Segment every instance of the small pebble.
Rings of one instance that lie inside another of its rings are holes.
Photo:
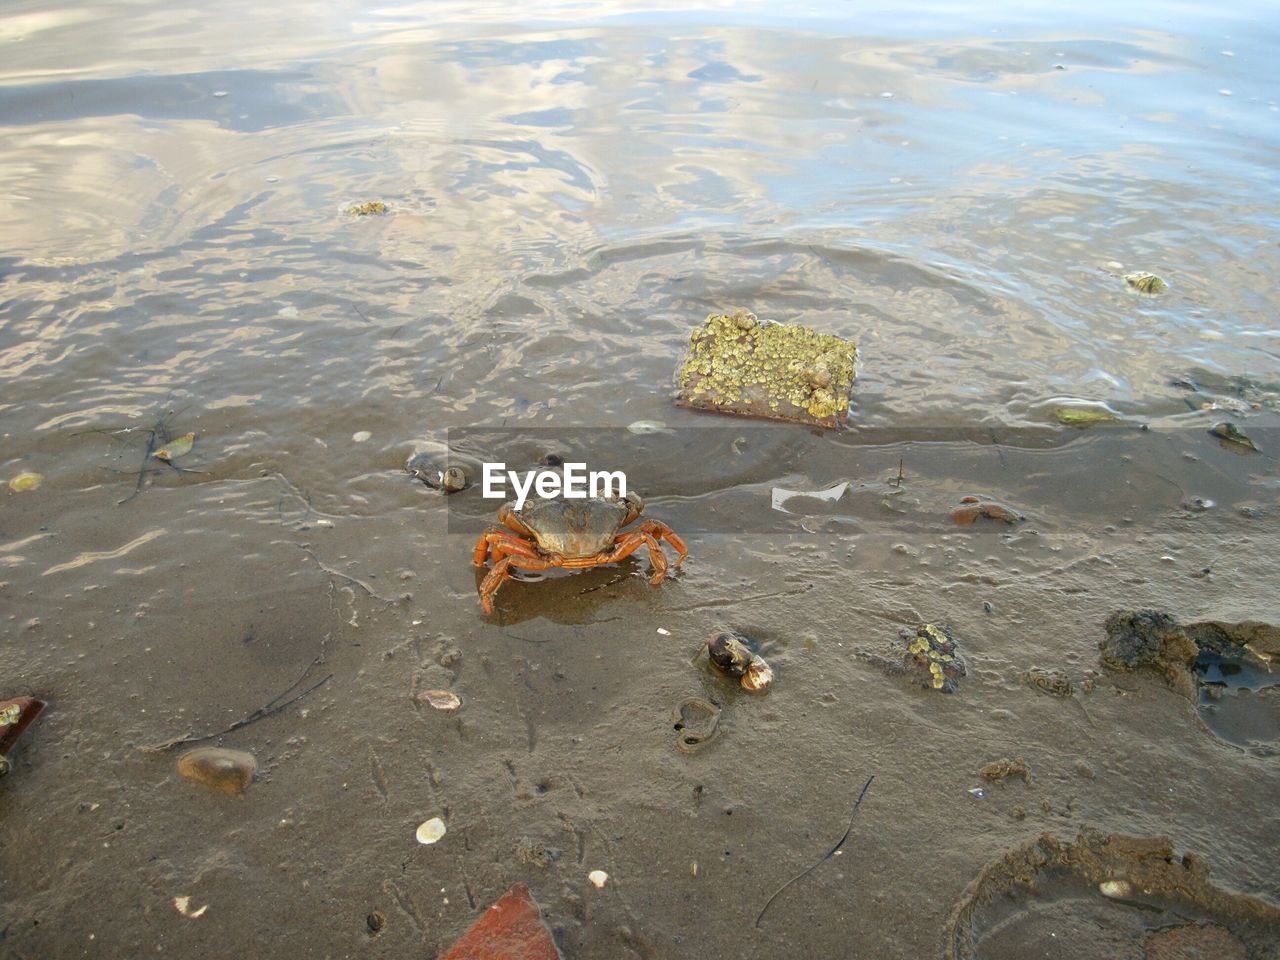
[[[1112,898],[1123,898],[1129,896],[1131,892],[1131,886],[1126,880],[1107,880],[1099,884],[1099,891],[1105,896]]]

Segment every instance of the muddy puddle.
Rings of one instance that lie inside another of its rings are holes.
[[[1274,16],[1262,5],[1051,9],[858,12],[538,4],[521,13],[452,4],[193,9],[112,3],[4,9],[0,26],[0,716],[9,771],[0,779],[0,957],[297,956],[442,956],[507,889],[525,883],[564,958],[959,957],[1277,955],[1277,665],[1266,639],[1280,622],[1280,333],[1276,328]],[[473,481],[491,457],[520,469],[579,454],[596,469],[624,469],[645,510],[685,542],[689,559],[654,586],[644,548],[608,567],[523,572],[482,613],[473,550],[498,509]],[[676,406],[676,371],[704,318],[741,309],[856,341],[859,360],[847,425],[838,430],[721,417]],[[764,691],[707,664],[706,641],[730,630],[772,670]],[[448,496],[404,470],[415,453],[469,470],[471,486]],[[23,696],[47,703],[18,739],[2,705]]]

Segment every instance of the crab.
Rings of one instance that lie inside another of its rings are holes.
[[[680,537],[661,521],[647,519],[631,530],[618,532],[636,520],[644,510],[643,500],[632,492],[620,497],[534,500],[517,509],[513,501],[504,504],[497,513],[503,527],[490,527],[480,536],[474,551],[474,565],[483,568],[491,555],[494,563],[479,587],[480,602],[486,615],[493,612],[493,597],[504,581],[511,578],[510,569],[541,570],[556,568],[583,569],[621,561],[642,546],[647,547],[654,574],[648,579],[655,586],[662,582],[671,566],[659,542],[666,539],[679,554],[673,566],[678,568],[689,552]]]

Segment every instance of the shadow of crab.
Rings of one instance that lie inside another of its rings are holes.
[[[581,570],[554,569],[536,572],[512,570],[510,578],[495,599],[495,616],[500,623],[508,625],[541,618],[564,624],[585,624],[599,620],[599,611],[611,601],[623,599],[644,601],[649,597],[649,565],[645,562],[631,557],[615,564]],[[487,572],[485,568],[475,568],[475,581],[477,591]],[[668,573],[668,581],[679,580]]]

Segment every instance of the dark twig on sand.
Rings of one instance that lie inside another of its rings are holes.
[[[778,896],[794,883],[806,876],[823,863],[837,853],[848,838],[852,830],[857,811],[874,778],[874,775],[867,779],[853,806],[848,827],[843,835],[828,853],[802,872],[785,883],[771,896],[762,909],[754,925],[758,928],[765,913]]]
[[[144,752],[164,752],[176,746],[207,741],[227,734],[280,712],[299,701],[325,684],[332,678],[334,674],[329,674],[291,698],[283,699],[300,686],[314,667],[322,661],[318,656],[307,667],[299,678],[281,693],[266,704],[224,729],[214,733],[202,735],[191,734],[171,739],[162,743],[143,747]]]
[[[147,474],[153,465],[152,456],[158,448],[157,441],[163,428],[160,423],[148,431],[147,441],[140,466],[137,473],[137,480],[133,492],[127,497],[117,501],[117,505],[121,505],[134,499],[142,492]]]
[[[396,604],[397,600],[385,597],[379,594],[363,581],[339,571],[327,565],[311,550],[307,546],[299,544],[300,548],[314,560],[322,570],[331,576],[347,581],[359,587],[372,597],[390,605]]]
[[[154,454],[172,439],[168,428],[170,420],[188,409],[184,406],[181,410],[170,410],[162,414],[147,431],[147,439],[140,465],[137,472],[137,478],[134,490],[129,496],[116,502],[118,506],[134,500],[144,489],[147,474],[155,464]],[[195,473],[200,472],[187,470],[162,459],[159,461],[165,463],[180,474],[186,472]],[[114,431],[105,431],[113,434],[131,432],[135,428],[129,427]]]

